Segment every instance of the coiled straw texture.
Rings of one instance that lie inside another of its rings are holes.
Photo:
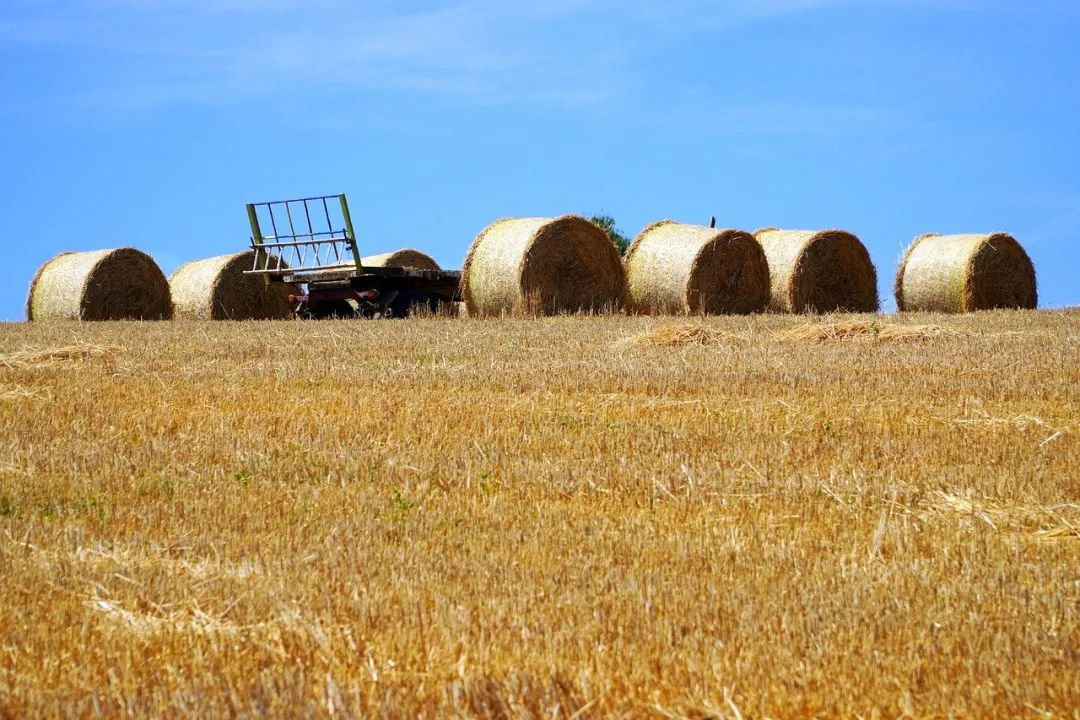
[[[510,218],[497,221],[483,230],[470,246],[462,271],[462,294],[470,316],[486,316],[508,314],[548,315],[583,311],[592,312],[617,309],[621,304],[626,292],[626,279],[619,253],[603,229],[582,217],[568,215],[557,218]]]
[[[918,237],[907,250],[896,275],[894,289],[898,309],[902,311],[930,311],[956,313],[999,308],[1017,308],[1032,309],[1037,306],[1037,284],[1034,266],[1022,246],[1008,233],[939,235],[931,234]]]
[[[767,257],[770,274],[770,292],[769,309],[775,312],[798,313],[856,312],[876,312],[879,306],[876,270],[865,247],[855,235],[841,230],[812,231],[765,229],[754,234]]]
[[[121,248],[82,252],[61,253],[41,266],[31,282],[26,305],[26,319],[33,321],[58,320],[159,320],[172,318],[172,307],[169,284],[161,270],[150,256],[134,248]]]

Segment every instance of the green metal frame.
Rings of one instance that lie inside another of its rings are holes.
[[[289,203],[303,203],[308,221],[308,229],[312,232],[308,202],[317,200],[324,202],[334,197],[338,198],[342,215],[345,225],[345,237],[335,240],[345,240],[349,245],[357,271],[362,271],[363,267],[349,208],[345,193],[336,195],[323,196],[259,203],[247,203],[246,208],[252,235],[252,243],[256,251],[255,270],[264,271],[268,269],[269,261],[267,251],[263,246],[266,241],[261,229],[257,211],[258,206],[284,205],[289,219],[291,235],[274,237],[277,241],[284,237],[294,240],[309,234],[296,233],[292,225],[291,213]],[[328,230],[332,232],[333,228],[328,226]],[[327,213],[328,225],[330,219]],[[326,242],[316,240],[313,242]]]
[[[246,207],[252,234],[252,243],[257,246],[256,251],[256,260],[254,269],[265,270],[268,263],[268,259],[265,251],[262,247],[264,241],[254,203],[247,203]]]
[[[345,225],[346,233],[351,245],[355,266],[359,272],[363,269],[361,258],[358,248],[356,238],[346,197],[344,193],[339,195],[341,209]]]

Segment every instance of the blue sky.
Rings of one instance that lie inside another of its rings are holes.
[[[6,227],[0,319],[20,320],[26,287],[36,267],[59,251],[132,245],[152,253],[167,273],[188,260],[239,250],[248,242],[244,202],[345,191],[365,254],[411,246],[430,252],[447,268],[458,268],[471,239],[489,222],[507,215],[612,214],[628,235],[660,217],[752,229],[765,226],[850,229],[864,239],[878,268],[885,309],[894,309],[890,284],[900,253],[913,237],[924,232],[1012,231],[1036,263],[1042,307],[1080,304],[1080,42],[1080,2],[947,0],[670,0],[661,3],[611,0],[362,2],[323,0],[3,0],[0,12],[0,155],[5,165],[0,200]]]

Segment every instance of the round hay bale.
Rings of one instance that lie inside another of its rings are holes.
[[[1004,233],[993,234],[925,235],[916,238],[905,254],[895,278],[894,289],[898,311],[930,311],[956,313],[998,308],[1019,308],[1034,309],[1037,305],[1037,288],[1035,270],[1027,253],[1011,235]]]
[[[433,258],[422,252],[407,248],[392,252],[379,254],[361,258],[361,264],[365,267],[395,267],[412,268],[428,270],[440,270],[439,266]]]
[[[646,227],[633,241],[624,259],[627,278],[627,302],[632,311],[643,313],[674,314],[711,314],[732,313],[745,314],[763,311],[767,307],[769,290],[769,269],[764,252],[751,234],[740,230],[710,228],[664,220]]]
[[[550,315],[560,313],[616,309],[625,297],[626,279],[619,253],[603,229],[582,217],[567,215],[557,218],[510,218],[497,221],[483,230],[469,248],[462,270],[462,295],[470,315],[486,316],[513,313]]]
[[[262,276],[245,274],[245,270],[252,270],[255,252],[250,250],[242,253],[217,256],[188,263],[177,269],[169,280],[177,318],[208,320],[251,320],[292,318],[292,313],[287,295],[299,293],[296,285],[274,282],[268,284]],[[272,255],[268,257],[269,267],[274,267],[279,258]]]
[[[150,256],[134,248],[123,248],[81,252],[61,253],[40,267],[31,282],[26,303],[27,320],[117,320],[128,319],[159,320],[172,318],[172,307],[169,284],[161,270]]]
[[[758,230],[755,235],[767,258],[770,274],[770,290],[769,309],[775,312],[801,313],[850,312],[876,312],[879,306],[876,271],[866,248],[855,235],[841,230],[808,231],[768,229]]]

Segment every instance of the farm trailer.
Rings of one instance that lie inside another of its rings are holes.
[[[284,283],[306,287],[306,291],[288,296],[294,315],[301,318],[362,317],[405,317],[421,308],[428,312],[437,312],[441,305],[460,301],[460,272],[404,267],[364,267],[360,254],[346,196],[340,194],[246,204],[252,234],[250,246],[254,251],[253,267],[246,273],[260,275],[271,283]]]

